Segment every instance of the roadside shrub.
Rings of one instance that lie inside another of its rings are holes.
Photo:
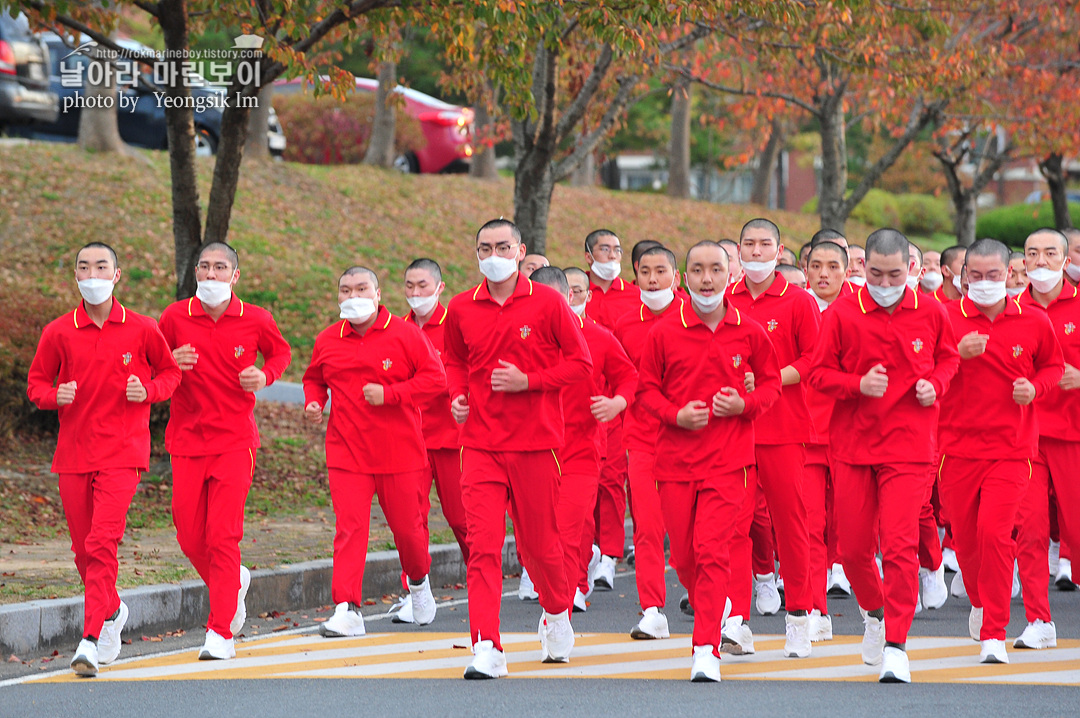
[[[47,427],[56,426],[56,412],[42,412],[37,410],[27,397],[27,376],[42,330],[47,323],[72,307],[57,299],[52,299],[33,292],[18,295],[13,291],[0,291],[0,299],[7,307],[18,308],[0,313],[0,438],[7,437],[18,427],[28,425]]]
[[[977,217],[976,228],[976,238],[990,237],[999,240],[1011,246],[1021,246],[1029,234],[1037,229],[1054,226],[1052,202],[1044,202],[1039,204],[1024,204],[1010,205],[990,210]],[[1080,203],[1070,203],[1069,208],[1073,226],[1080,226]]]
[[[343,102],[328,96],[316,98],[309,94],[299,93],[275,97],[274,105],[287,138],[284,160],[313,164],[356,164],[362,161],[367,150],[375,112],[375,96],[369,93],[353,93]],[[395,133],[395,146],[399,152],[421,149],[426,142],[419,122],[399,107],[396,112]]]
[[[871,189],[850,214],[849,219],[861,222],[876,228],[885,227],[900,227],[901,213],[899,204],[895,196],[883,190]],[[802,206],[800,212],[810,214],[818,214],[818,198],[814,197]]]
[[[908,236],[932,236],[938,233],[949,233],[954,229],[948,201],[943,198],[922,194],[901,194],[896,196],[900,212],[900,229]]]

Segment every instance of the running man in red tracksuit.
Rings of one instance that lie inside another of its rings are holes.
[[[332,595],[336,607],[334,615],[319,627],[324,637],[364,635],[365,627],[360,609],[369,536],[371,498],[376,495],[392,533],[407,578],[414,624],[423,625],[433,622],[436,608],[428,577],[431,561],[421,495],[430,471],[422,432],[421,409],[445,388],[444,366],[419,328],[381,308],[377,276],[367,267],[350,267],[338,280],[338,299],[342,318],[317,335],[310,364],[304,375],[305,413],[311,423],[321,423],[328,390],[333,396],[326,436],[326,450],[330,489],[336,518]]]
[[[560,293],[523,277],[516,269],[527,251],[516,226],[505,219],[490,220],[476,234],[476,250],[484,282],[450,300],[444,346],[452,411],[462,427],[462,498],[465,509],[470,553],[468,569],[469,616],[474,659],[464,674],[467,679],[497,678],[508,674],[499,631],[505,515],[509,507],[515,519],[515,536],[525,556],[544,611],[538,629],[544,662],[567,662],[574,640],[570,617],[572,591],[565,572],[565,557],[558,532],[559,467],[555,452],[564,445],[564,423],[560,397],[561,388],[589,378],[593,365],[577,319]]]
[[[1080,482],[1075,481],[1075,472],[1080,463],[1080,348],[1080,290],[1064,281],[1064,269],[1069,263],[1069,242],[1065,235],[1052,228],[1033,232],[1025,241],[1025,260],[1029,285],[1018,301],[1024,310],[1047,313],[1063,352],[1065,363],[1064,375],[1057,385],[1035,401],[1038,414],[1039,451],[1032,468],[1031,480],[1018,514],[1017,558],[1028,625],[1014,643],[1015,648],[1043,649],[1057,646],[1056,627],[1052,619],[1048,598],[1049,580],[1045,558],[1048,554],[1050,537],[1049,493],[1052,486],[1061,512],[1060,532],[1066,542],[1080,546]]]
[[[260,440],[254,417],[255,392],[277,380],[289,365],[292,353],[268,311],[242,301],[232,292],[240,276],[237,253],[226,243],[209,243],[200,250],[196,264],[197,296],[169,305],[158,323],[184,376],[173,397],[164,441],[173,466],[173,518],[179,544],[208,587],[210,606],[205,642],[198,654],[201,660],[235,658],[234,636],[241,631],[246,619],[245,597],[250,583],[250,571],[241,564],[240,544],[244,528],[244,506],[251,484]],[[255,366],[258,352],[265,358],[262,369]]]
[[[749,320],[758,322],[767,332],[782,367],[783,387],[780,400],[760,417],[754,433],[756,444],[757,485],[749,485],[741,525],[755,512],[757,491],[764,493],[776,539],[776,547],[784,580],[787,615],[784,654],[790,657],[809,657],[811,650],[810,612],[814,607],[809,573],[810,561],[809,532],[803,480],[806,458],[806,443],[810,442],[812,432],[803,383],[818,336],[820,313],[813,298],[804,290],[789,284],[775,268],[783,248],[778,227],[769,220],[760,218],[749,221],[740,232],[740,254],[745,277],[728,289],[729,302]],[[725,649],[737,654],[753,652],[753,638],[748,624],[752,570],[749,536],[739,530],[732,555],[732,613],[724,627]]]
[[[51,471],[59,475],[59,488],[78,571],[85,587],[83,637],[70,664],[75,673],[86,676],[97,675],[99,665],[113,662],[120,653],[122,631],[129,612],[115,590],[118,571],[117,548],[125,530],[126,515],[142,472],[148,468],[150,451],[150,403],[167,400],[180,382],[180,372],[155,321],[124,308],[111,294],[121,275],[114,250],[106,244],[93,242],[78,250],[74,271],[83,303],[44,327],[28,376],[28,398],[41,410],[58,410],[60,429]]]
[[[660,419],[636,402],[624,416],[624,444],[628,451],[629,478],[635,552],[635,578],[643,617],[631,631],[631,637],[642,639],[666,638],[670,636],[668,621],[663,611],[666,601],[665,564],[665,529],[656,480],[656,439],[661,426]],[[637,285],[641,292],[641,304],[621,318],[616,326],[616,336],[639,372],[647,335],[663,316],[678,311],[683,301],[674,295],[679,283],[676,256],[663,246],[654,246],[641,254],[637,269]]]
[[[880,682],[911,682],[906,642],[918,598],[918,560],[919,514],[931,476],[929,466],[935,454],[932,433],[937,417],[937,398],[945,393],[959,361],[951,328],[941,305],[908,289],[906,282],[911,261],[907,239],[897,230],[881,229],[867,239],[867,285],[835,302],[826,313],[808,382],[813,389],[835,397],[829,435],[840,556],[864,618],[863,661],[869,665],[881,664]],[[883,558],[884,584],[874,557],[880,545]]]
[[[670,539],[672,562],[694,609],[692,682],[720,682],[720,644],[730,572],[729,553],[736,518],[753,474],[755,419],[780,397],[780,367],[766,331],[724,300],[729,260],[722,246],[708,240],[692,247],[686,257],[686,278],[691,300],[653,324],[642,357],[637,400],[661,420],[656,446],[658,460],[654,468],[664,520]],[[756,389],[747,393],[744,384],[746,371],[754,372]]]
[[[463,564],[469,563],[464,509],[461,500],[460,473],[460,428],[450,412],[449,397],[444,390],[421,410],[424,438],[431,472],[421,487],[422,510],[426,527],[430,509],[430,489],[434,481],[443,514],[461,551]],[[422,258],[413,261],[406,269],[404,278],[406,298],[411,310],[404,320],[418,325],[446,366],[443,351],[447,310],[441,301],[441,295],[445,288],[441,268],[434,260]],[[393,620],[398,623],[413,623],[410,595],[406,593]]]
[[[1012,537],[1018,510],[1032,474],[1032,461],[1038,457],[1038,432],[1034,399],[1047,395],[1063,377],[1064,359],[1046,312],[1021,308],[1006,292],[1010,253],[1003,243],[985,238],[968,247],[964,267],[969,284],[967,296],[947,306],[962,361],[951,390],[944,396],[939,434],[942,454],[939,489],[943,508],[951,524],[955,549],[972,607],[968,629],[973,640],[981,641],[981,662],[1008,663],[1005,645],[1016,545]]]
[[[558,521],[566,559],[566,573],[573,599],[573,610],[578,613],[587,610],[587,572],[592,552],[593,532],[584,532],[595,507],[601,466],[606,449],[606,424],[620,417],[629,405],[636,389],[637,371],[612,333],[588,317],[577,316],[593,362],[593,372],[586,380],[563,388],[561,392],[565,425],[565,445],[558,453],[562,477],[559,490]],[[588,277],[582,270],[573,267],[565,271],[555,267],[540,267],[530,277],[534,282],[551,287],[572,300],[570,274],[581,289],[587,287]]]
[[[624,555],[628,473],[623,426],[625,414],[606,425],[608,452],[602,470],[594,518],[597,543],[601,556],[592,573],[596,588],[607,591],[613,588],[616,562]],[[597,229],[587,235],[585,241],[585,261],[589,267],[590,293],[585,313],[600,325],[614,332],[621,317],[639,306],[639,287],[625,281],[619,276],[623,251],[615,233],[607,229]]]

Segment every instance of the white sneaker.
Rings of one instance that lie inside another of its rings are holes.
[[[244,629],[244,624],[247,620],[247,599],[248,589],[251,588],[251,572],[245,564],[240,564],[240,589],[236,594],[236,611],[233,615],[232,621],[229,625],[229,631],[233,634],[233,638]]]
[[[526,569],[522,566],[521,576],[517,593],[519,600],[526,601],[535,601],[539,599],[539,595],[535,588],[533,583]]]
[[[879,665],[883,659],[883,652],[885,645],[885,627],[884,620],[873,617],[860,607],[864,622],[864,634],[862,642],[861,651],[863,662],[867,665]]]
[[[363,617],[360,613],[358,608],[347,602],[337,604],[334,615],[325,622],[320,625],[319,632],[324,637],[352,637],[365,635],[366,631]]]
[[[1004,640],[990,639],[981,641],[980,662],[985,663],[1009,664],[1009,660]]]
[[[670,637],[668,621],[665,615],[656,607],[650,607],[644,610],[642,617],[637,625],[632,629],[630,636],[635,639],[661,639]]]
[[[893,646],[888,646],[883,649],[881,663],[881,670],[879,676],[879,683],[910,683],[911,679],[908,656],[905,651]]]
[[[955,572],[951,582],[950,593],[954,598],[966,598],[968,594],[965,586],[962,572],[958,570]]]
[[[437,609],[436,603],[430,588],[429,576],[425,576],[422,582],[414,585],[411,581],[408,582],[413,614],[413,622],[417,625],[427,625],[433,622]]]
[[[973,606],[969,614],[969,634],[973,641],[980,641],[980,637],[983,620],[983,608],[977,608]]]
[[[1057,646],[1056,635],[1056,626],[1052,621],[1047,623],[1038,618],[1035,622],[1029,623],[1021,635],[1014,642],[1013,647],[1019,649],[1037,649],[1052,648]]]
[[[752,631],[748,625],[744,624],[741,615],[727,618],[720,634],[722,639],[720,650],[733,655],[747,655],[755,653]]]
[[[97,644],[98,664],[107,665],[116,660],[121,650],[122,643],[121,638],[121,633],[129,616],[129,610],[126,604],[121,600],[116,618],[103,623],[102,630]]]
[[[694,647],[693,663],[691,673],[691,682],[721,682],[720,665],[720,659],[715,655],[713,646],[706,645]]]
[[[877,566],[880,578],[882,579],[884,578],[883,565],[881,557],[877,556],[875,559]]]
[[[951,548],[943,548],[942,553],[943,558],[942,562],[946,569],[947,570],[954,573],[959,573],[960,569],[955,550]]]
[[[508,675],[505,655],[502,651],[495,649],[492,640],[480,640],[473,647],[474,658],[472,662],[466,669],[464,673],[464,679],[471,680],[495,679]]]
[[[587,600],[592,595],[594,588],[594,572],[600,561],[602,556],[600,549],[596,544],[592,544],[592,554],[589,562],[587,568],[586,578],[588,587],[588,591],[584,595]]]
[[[595,589],[602,590],[612,590],[614,581],[616,562],[614,558],[607,556],[602,556],[599,562],[596,566],[593,576],[593,581]]]
[[[755,597],[755,606],[760,615],[774,615],[781,609],[781,598],[777,586],[777,579],[775,573],[761,575],[755,575],[754,587]]]
[[[541,617],[538,629],[541,645],[542,662],[547,663],[567,663],[575,641],[574,632],[572,628],[568,610],[558,614],[551,614],[545,611]]]
[[[234,638],[226,639],[212,629],[208,629],[206,635],[204,643],[199,651],[198,656],[198,660],[226,660],[236,657]]]
[[[784,656],[791,658],[805,658],[810,656],[811,652],[810,619],[808,615],[797,616],[788,613],[785,622],[785,637]]]
[[[689,596],[688,594],[684,594],[680,600],[679,605],[681,612],[692,617],[694,614],[694,610],[690,603]],[[728,603],[730,606],[730,599],[728,599]]]
[[[1018,562],[1014,560],[1014,570],[1012,582],[1011,598],[1016,599],[1021,593],[1021,584],[1018,573]]]
[[[70,664],[71,669],[78,675],[88,677],[96,676],[98,672],[98,646],[91,640],[85,638],[82,639]]]
[[[1049,573],[1050,577],[1056,577],[1059,569],[1060,551],[1060,543],[1058,542],[1051,541],[1049,545],[1048,559]]]
[[[1074,591],[1078,588],[1072,579],[1071,559],[1059,558],[1059,568],[1055,580],[1055,585],[1059,591]]]
[[[947,600],[949,594],[944,577],[944,563],[935,571],[921,567],[919,571],[920,585],[920,595],[922,606],[929,610],[935,610],[941,608]]]
[[[411,594],[404,594],[391,608],[388,612],[388,615],[392,615],[392,622],[400,624],[409,623],[414,623],[412,603],[412,598]]]
[[[810,614],[810,640],[813,642],[832,641],[833,637],[833,627],[832,616],[828,614],[824,615],[818,609],[814,609]]]
[[[849,597],[852,592],[851,586],[842,564],[834,563],[829,574],[827,592],[829,596],[845,597]]]
[[[783,577],[778,572],[776,575],[776,589],[782,598],[785,591],[785,586]]]
[[[575,591],[575,595],[573,601],[573,612],[586,612],[588,607],[586,597],[578,587]]]

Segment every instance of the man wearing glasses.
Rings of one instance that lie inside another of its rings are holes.
[[[518,228],[509,220],[495,219],[482,226],[475,237],[483,283],[454,297],[448,305],[444,350],[452,414],[462,428],[462,495],[470,553],[468,562],[469,614],[474,660],[465,673],[465,679],[497,678],[508,674],[499,632],[505,514],[509,508],[515,519],[515,537],[519,541],[544,609],[538,630],[544,662],[567,662],[575,640],[569,617],[572,593],[564,566],[564,555],[556,520],[560,475],[556,450],[564,445],[564,427],[560,389],[589,378],[593,364],[578,321],[561,295],[549,287],[537,284],[517,272],[526,252]]]

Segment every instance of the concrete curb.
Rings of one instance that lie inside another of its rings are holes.
[[[81,638],[83,618],[83,600],[82,596],[62,599],[34,601],[0,606],[0,652],[5,657],[13,653],[24,658],[61,648],[73,648]],[[209,607],[207,590],[202,581],[195,580],[174,584],[155,585],[122,590],[120,595],[131,612],[124,632],[155,635],[166,631],[198,629],[204,626]],[[249,616],[272,611],[285,612],[331,604],[332,559],[325,559],[253,571],[247,600]],[[368,553],[364,577],[365,598],[379,598],[386,594],[401,592],[401,567],[396,550]],[[432,565],[429,576],[433,588],[465,581],[465,567],[458,545],[431,546]],[[503,550],[503,573],[519,571],[514,537],[507,537]]]

